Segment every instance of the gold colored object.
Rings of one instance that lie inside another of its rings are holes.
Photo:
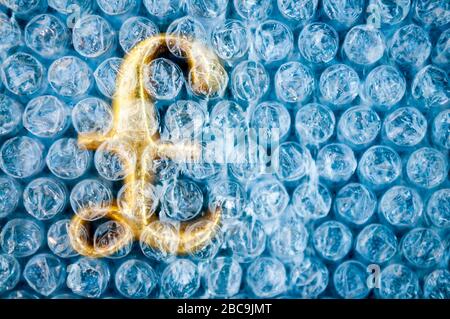
[[[78,143],[89,149],[97,149],[101,144],[107,145],[109,150],[120,156],[129,174],[124,179],[124,184],[131,185],[124,195],[124,200],[130,209],[124,214],[115,204],[108,207],[105,216],[124,226],[125,230],[110,244],[100,247],[88,243],[86,226],[88,222],[82,217],[93,213],[88,211],[77,212],[70,223],[69,236],[73,248],[82,255],[95,258],[113,255],[133,240],[139,239],[155,249],[168,249],[175,247],[175,254],[185,254],[204,247],[215,234],[219,226],[221,214],[219,210],[214,212],[208,211],[194,221],[181,222],[177,231],[165,232],[160,231],[164,224],[155,214],[148,214],[148,207],[145,203],[144,190],[147,184],[152,182],[153,176],[149,175],[148,161],[161,157],[181,160],[198,158],[200,149],[198,145],[168,143],[159,141],[157,134],[157,117],[152,99],[144,88],[143,70],[146,65],[173,45],[177,45],[188,62],[190,87],[195,94],[209,96],[220,95],[223,85],[227,80],[227,76],[217,57],[201,43],[175,36],[161,34],[142,41],[125,58],[118,73],[116,84],[116,91],[113,101],[113,127],[107,135],[87,134],[78,135]],[[132,149],[136,155],[132,160],[120,146],[126,145],[127,150]]]

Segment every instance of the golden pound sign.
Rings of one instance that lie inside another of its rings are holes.
[[[210,97],[222,96],[228,77],[217,56],[200,43],[180,37],[161,34],[147,39],[139,43],[125,58],[118,73],[116,84],[116,91],[113,101],[113,127],[107,135],[91,134],[79,135],[78,143],[89,149],[106,147],[120,158],[128,173],[123,180],[128,189],[124,195],[125,206],[131,209],[125,213],[115,204],[108,207],[104,216],[116,222],[123,231],[117,234],[116,238],[110,238],[99,244],[89,243],[86,227],[95,212],[91,210],[78,211],[74,216],[69,227],[70,242],[75,250],[82,255],[95,258],[113,255],[135,240],[141,240],[154,249],[169,251],[179,254],[185,254],[200,249],[210,242],[219,227],[221,213],[218,209],[214,212],[208,211],[194,221],[181,222],[178,231],[158,219],[156,213],[149,213],[149,206],[145,197],[145,188],[153,179],[148,168],[152,160],[161,157],[176,159],[197,159],[200,153],[198,145],[180,143],[176,145],[159,140],[156,109],[151,98],[144,88],[144,67],[171,47],[176,46],[187,60],[189,71],[189,85],[194,94]],[[130,157],[130,149],[134,155]],[[171,228],[175,231],[166,231]]]

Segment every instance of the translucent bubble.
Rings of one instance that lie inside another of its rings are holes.
[[[223,243],[223,234],[220,228],[211,221],[209,220],[198,220],[190,224],[186,229],[186,233],[191,234],[205,229],[207,228],[212,229],[216,232],[209,238],[199,247],[195,242],[187,245],[187,251],[189,256],[192,260],[201,262],[203,265],[210,262],[216,258],[216,256],[221,248]]]
[[[135,259],[131,259],[121,264],[117,270],[115,276],[115,284],[117,289],[124,297],[131,298],[147,298],[156,286],[158,280],[157,275],[153,268],[145,262]]]
[[[85,220],[93,220],[98,219],[104,216],[112,202],[112,194],[110,189],[100,181],[96,179],[85,179],[76,184],[73,188],[70,195],[70,202],[72,210],[82,218]]]
[[[144,17],[136,16],[135,17],[131,17],[124,22],[120,28],[119,33],[119,43],[123,50],[128,53],[140,42],[146,39],[156,35],[159,33],[159,29],[151,20]]]
[[[0,240],[1,246],[4,252],[15,257],[27,257],[35,254],[42,244],[43,240],[43,235],[41,227],[35,222],[28,219],[16,218],[8,221],[3,227],[0,234]]]
[[[288,19],[300,22],[305,22],[310,20],[315,16],[317,9],[319,0],[301,0],[297,1],[289,0],[277,0],[278,8],[282,15]]]
[[[356,252],[364,258],[368,262],[380,264],[387,262],[393,258],[397,251],[397,238],[390,228],[384,225],[378,224],[370,224],[363,229],[358,235],[356,241]]]
[[[36,58],[29,54],[21,52],[17,52],[6,59],[1,66],[1,75],[3,83],[8,90],[17,95],[31,95],[38,92],[43,86],[45,69],[41,63]]]
[[[297,62],[287,62],[279,67],[275,75],[275,89],[278,98],[287,103],[293,103],[302,102],[309,98],[313,93],[315,84],[313,75],[310,69]]]
[[[161,290],[164,295],[169,298],[186,299],[190,297],[196,293],[200,286],[200,276],[198,270],[197,265],[186,259],[177,259],[165,268],[161,276]]]
[[[298,264],[294,264],[290,271],[289,284],[291,290],[294,296],[302,298],[316,298],[327,288],[329,280],[329,272],[327,268],[319,259],[312,257],[307,257]]]
[[[358,74],[349,66],[342,64],[337,64],[331,66],[324,70],[320,77],[319,89],[322,96],[326,101],[335,105],[341,105],[351,103],[358,95],[360,82]]]
[[[25,189],[23,195],[23,203],[28,213],[32,216],[39,220],[47,220],[52,218],[63,211],[65,207],[67,196],[67,191],[64,184],[52,178],[43,178],[35,179],[28,184]]]
[[[324,180],[334,183],[338,183],[348,181],[356,170],[357,162],[353,152],[347,145],[338,143],[332,143],[321,148],[317,155],[316,163],[319,174]]]
[[[254,36],[254,48],[257,55],[266,63],[276,62],[284,59],[289,55],[293,48],[293,38],[292,31],[284,24],[271,19],[262,23],[256,28]]]
[[[286,289],[286,272],[283,264],[275,258],[263,257],[254,261],[247,270],[247,284],[256,296],[264,298],[270,298],[278,295]]]
[[[97,3],[101,11],[103,11],[105,14],[113,16],[118,15],[124,14],[130,11],[134,8],[136,4],[136,0],[118,0],[114,1],[104,0],[97,0]]]
[[[309,145],[319,145],[325,143],[333,135],[335,124],[335,117],[332,111],[326,106],[316,103],[310,103],[300,108],[297,113],[295,119],[295,125],[296,133],[300,141]]]
[[[293,261],[301,259],[308,243],[308,232],[303,223],[299,222],[295,223],[284,223],[279,225],[270,236],[268,244],[269,244],[270,253],[275,257],[285,261]]]
[[[450,284],[450,272],[445,269],[439,269],[432,272],[425,278],[424,287],[424,298],[431,299],[450,299],[450,292],[449,288]]]
[[[89,166],[91,157],[89,151],[78,145],[77,140],[73,138],[62,138],[53,143],[49,150],[46,158],[46,162],[49,169],[55,176],[64,179],[75,179],[83,175],[87,170]]]
[[[363,185],[358,183],[349,183],[339,190],[335,198],[334,205],[337,215],[348,223],[352,223],[356,225],[363,225],[371,218],[375,210],[377,203],[375,195]]]
[[[436,45],[434,49],[435,51],[433,57],[433,63],[444,66],[448,66],[450,62],[450,47],[449,43],[450,39],[450,29],[446,29],[448,30],[443,31],[437,40]]]
[[[94,161],[95,167],[101,177],[111,181],[117,181],[122,180],[134,171],[137,158],[133,146],[126,140],[117,139],[115,140],[108,140],[102,143],[97,149],[94,156]]]
[[[78,102],[72,110],[72,123],[76,131],[81,134],[106,134],[111,130],[113,122],[113,115],[111,107],[104,101],[95,97],[89,97]]]
[[[410,155],[406,167],[406,173],[411,182],[422,188],[430,189],[439,185],[445,180],[448,174],[448,163],[444,154],[434,149],[428,147],[424,147],[417,150]]]
[[[324,11],[328,18],[342,24],[346,26],[350,26],[359,18],[362,13],[364,9],[364,0],[342,0],[338,1],[332,0],[323,0],[323,7]]]
[[[181,7],[184,2],[180,0],[143,0],[144,5],[147,10],[150,14],[155,16],[159,18],[169,17],[170,16],[177,13],[181,8]]]
[[[450,22],[450,4],[445,0],[432,0],[430,1],[419,1],[415,2],[414,12],[416,17],[420,22],[426,26],[433,27],[439,27],[444,26]]]
[[[380,20],[381,18],[381,23],[389,25],[395,25],[405,20],[409,12],[411,4],[411,0],[370,0],[369,7],[371,4],[375,8],[379,10]]]
[[[447,72],[432,65],[428,65],[419,71],[414,78],[411,89],[412,93],[412,97],[420,103],[424,103],[426,107],[444,107],[448,106],[450,99],[450,87]]]
[[[446,188],[437,191],[432,194],[428,201],[426,212],[427,216],[429,220],[434,226],[442,228],[450,228],[450,188]]]
[[[116,85],[116,78],[119,73],[120,69],[123,59],[114,57],[115,58],[110,58],[104,61],[98,66],[93,75],[98,89],[100,93],[107,97],[111,98],[114,96]]]
[[[214,297],[223,298],[232,297],[238,293],[240,288],[243,272],[241,267],[237,261],[231,257],[219,257],[212,260],[207,269],[206,276],[207,289]]]
[[[202,24],[197,20],[190,16],[184,16],[186,17],[179,18],[171,22],[165,33],[169,36],[176,37],[184,40],[200,42],[201,43],[206,43],[207,34]],[[183,46],[181,41],[173,40],[169,38],[167,40],[167,46],[172,54],[176,56],[181,58],[186,56],[185,48]]]
[[[383,135],[393,144],[398,147],[410,147],[418,145],[424,138],[427,132],[427,121],[423,114],[418,109],[411,107],[403,107],[395,110],[386,117],[383,124]]]
[[[60,100],[56,97],[49,95],[43,95],[30,100],[26,107],[23,114],[23,125],[29,132],[38,137],[45,138],[50,138],[59,136],[65,132],[70,123],[70,109]]]
[[[103,260],[84,258],[79,259],[72,264],[68,266],[67,270],[68,274],[66,282],[68,288],[72,290],[72,292],[78,295],[89,298],[99,298],[106,290],[110,277],[110,272],[108,266]]]
[[[174,99],[179,95],[184,83],[183,73],[178,65],[167,59],[163,58],[159,58],[151,61],[144,69],[144,85],[146,90],[155,98],[159,100],[170,100]]]
[[[307,180],[300,184],[294,191],[292,195],[292,205],[297,215],[303,218],[308,219],[319,219],[327,216],[331,208],[332,197],[328,189],[324,185],[320,184],[317,185],[311,184],[311,182]]]
[[[117,194],[116,199],[118,207],[122,214],[128,217],[133,218],[138,218],[142,216],[137,216],[137,214],[141,214],[142,210],[145,212],[145,217],[150,218],[155,212],[159,204],[159,192],[153,184],[149,183],[145,183],[143,184],[138,181],[134,183],[125,183],[120,189]],[[129,198],[134,196],[134,200],[130,202]]]
[[[6,136],[15,133],[21,126],[22,114],[23,110],[21,105],[16,101],[10,97],[6,95],[0,94],[0,136]]]
[[[206,122],[206,114],[201,105],[193,101],[188,101],[180,100],[170,105],[164,117],[164,128],[169,135],[172,141],[176,140],[189,139],[199,137]]]
[[[412,270],[405,266],[400,264],[392,264],[383,269],[380,275],[380,287],[378,292],[380,297],[384,299],[418,299],[420,291],[419,281],[416,275]]]
[[[249,102],[256,102],[264,96],[269,88],[270,80],[269,76],[263,65],[259,62],[247,60],[240,63],[235,67],[232,73],[231,79],[232,91],[235,98]]]
[[[263,221],[275,219],[283,213],[289,202],[289,195],[285,187],[278,179],[272,178],[268,178],[262,179],[262,178],[255,181],[251,187],[249,198],[251,202],[254,213],[257,218]]]
[[[16,258],[8,254],[0,254],[0,294],[13,289],[18,283],[20,279],[20,265]]]
[[[352,234],[348,227],[343,224],[336,221],[328,221],[323,223],[315,229],[313,236],[313,243],[316,251],[326,259],[332,261],[337,261],[343,258],[347,255],[350,250],[352,246]]]
[[[358,167],[358,174],[361,181],[369,183],[369,185],[375,189],[380,189],[390,185],[401,175],[401,160],[398,154],[391,148],[386,146],[376,145],[365,151],[360,160]]]
[[[69,31],[63,22],[55,16],[50,14],[44,14],[33,17],[33,19],[29,21],[25,28],[24,34],[26,45],[33,50],[33,51],[46,58],[50,58],[64,53],[68,48],[70,41],[70,35]]]
[[[211,43],[215,53],[221,58],[225,60],[232,60],[241,58],[246,54],[249,48],[248,35],[247,30],[241,21],[232,19],[228,19],[214,28],[211,33]]]
[[[197,17],[212,18],[216,18],[224,14],[227,10],[228,0],[207,0],[209,1],[201,0],[187,0],[187,7],[189,14]]]
[[[14,179],[7,176],[0,176],[0,218],[3,218],[14,212],[18,206],[21,195],[21,187],[19,183]]]
[[[73,97],[85,94],[90,89],[92,73],[88,65],[79,58],[72,56],[66,56],[54,61],[50,66],[48,73],[48,80],[50,85],[57,94],[66,97]]]
[[[40,172],[44,167],[43,155],[44,147],[38,140],[24,136],[18,136],[5,141],[0,150],[0,167],[6,174],[16,178],[25,178],[30,177]]]
[[[243,187],[239,183],[232,180],[222,179],[224,180],[219,180],[211,185],[211,188],[209,192],[209,202],[208,206],[211,211],[215,211],[219,208],[223,218],[235,219],[240,217],[246,203],[246,196]]]
[[[383,196],[381,197],[378,209],[385,220],[394,227],[412,227],[417,224],[422,215],[423,209],[423,203],[419,194],[412,188],[404,186],[394,186],[385,192]]]
[[[54,223],[49,227],[47,235],[47,243],[52,253],[62,258],[69,258],[77,256],[78,252],[74,250],[71,244],[69,234],[70,219],[62,219]]]
[[[234,153],[234,157],[229,165],[231,174],[240,182],[245,185],[251,181],[255,179],[263,172],[264,168],[263,166],[266,162],[262,163],[263,161],[259,156],[264,157],[266,150],[261,146],[258,147],[256,144],[251,142],[251,138],[248,136],[243,138],[235,147]]]
[[[173,224],[158,221],[154,221],[147,226],[142,232],[140,238],[140,246],[141,250],[146,257],[159,261],[162,261],[168,263],[175,259],[178,248],[178,242],[170,239],[178,237],[178,231]],[[154,240],[154,235],[156,232],[160,234],[158,242]]]
[[[206,100],[218,98],[223,96],[227,87],[229,78],[227,72],[223,67],[219,61],[215,60],[205,61],[205,65],[198,64],[193,66],[189,71],[188,78],[188,89],[195,95],[201,98]],[[208,83],[206,86],[201,80],[199,84],[198,79],[208,79]]]
[[[25,266],[23,274],[26,281],[31,288],[37,292],[47,297],[60,288],[64,282],[65,276],[65,265],[56,257],[50,254],[39,254],[30,259]]]
[[[249,126],[253,131],[252,133],[257,135],[260,142],[265,141],[268,143],[273,143],[285,139],[289,132],[291,121],[289,112],[283,104],[275,101],[267,101],[261,103],[249,110]]]
[[[312,159],[308,149],[295,142],[284,142],[277,147],[273,152],[271,156],[272,161],[271,163],[275,173],[281,182],[293,182],[299,180],[309,173],[311,163]]]
[[[355,261],[346,261],[338,266],[333,276],[333,280],[334,286],[337,292],[342,298],[349,299],[360,299],[365,298],[369,294],[369,290],[366,281],[367,277],[367,273],[366,268],[362,263]]]
[[[377,113],[371,108],[364,106],[356,106],[350,108],[343,113],[340,118],[338,123],[337,136],[338,140],[345,143],[354,150],[361,150],[366,148],[372,144],[376,139],[381,128],[381,120]]]
[[[246,263],[253,260],[262,254],[266,246],[266,236],[262,223],[257,220],[252,218],[250,219],[240,220],[228,226],[229,227],[226,231],[227,239],[227,244],[237,261],[241,263]]]
[[[432,139],[435,144],[445,149],[450,150],[450,110],[443,110],[434,118],[432,126]]]
[[[325,23],[315,22],[305,26],[300,33],[298,40],[298,44],[299,50],[303,58],[309,62],[318,64],[330,62],[336,55],[339,45],[339,38],[337,33],[334,28]]]
[[[398,69],[392,66],[386,65],[382,65],[373,69],[367,76],[364,85],[364,93],[370,102],[382,110],[388,110],[402,99],[405,93],[406,87],[406,82],[404,77]]]
[[[210,116],[210,126],[218,130],[228,129],[232,130],[236,130],[240,133],[245,131],[247,128],[245,113],[240,105],[233,101],[227,100],[221,100],[215,105],[211,111]]]
[[[168,185],[164,191],[161,199],[162,205],[162,213],[170,219],[178,221],[184,221],[192,219],[199,214],[203,204],[203,194],[200,188],[196,183],[186,180],[175,180]]]
[[[5,0],[1,3],[13,11],[19,14],[26,14],[42,6],[42,0],[29,0],[25,1],[21,0]]]
[[[269,16],[272,11],[272,7],[271,0],[234,0],[234,7],[237,13],[244,19],[252,21],[260,21],[264,20]]]
[[[75,51],[85,58],[95,58],[99,57],[112,49],[115,43],[115,32],[107,20],[97,15],[85,15],[78,19],[73,29],[72,36],[72,40]]]
[[[409,24],[398,29],[390,40],[389,48],[392,59],[401,66],[408,66],[417,67],[423,64],[429,56],[431,51],[431,45],[428,34],[421,28],[413,24]]]
[[[343,45],[343,50],[350,61],[359,65],[370,65],[380,60],[383,56],[385,48],[384,40],[381,31],[370,25],[359,25],[352,28],[346,35]]]
[[[415,228],[402,237],[401,245],[402,253],[409,263],[416,267],[423,268],[427,268],[435,266],[440,262],[444,255],[445,251],[445,246],[438,234],[433,231],[433,230],[425,228]]]
[[[118,247],[113,254],[107,256],[108,258],[115,259],[122,258],[128,255],[131,251],[133,242],[129,240],[124,244],[120,245],[124,237],[130,239],[134,237],[130,225],[118,221],[110,220],[99,225],[96,229],[94,233],[93,239],[94,249],[97,251],[101,251],[107,249],[111,247]]]
[[[0,11],[0,37],[2,40],[0,44],[0,50],[5,52],[11,48],[20,45],[21,39],[21,32],[20,27],[16,20],[7,16],[7,15]]]

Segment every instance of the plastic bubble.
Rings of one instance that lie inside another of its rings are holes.
[[[88,58],[96,58],[101,56],[114,47],[116,35],[112,27],[107,20],[97,15],[86,15],[78,19],[73,29],[72,38],[74,49],[82,56]]]
[[[419,282],[417,277],[415,273],[409,268],[403,265],[399,264],[391,264],[382,270],[379,280],[380,281],[379,296],[385,299],[417,299],[419,296]]]
[[[339,266],[334,273],[333,278],[334,286],[340,296],[346,299],[358,299],[365,298],[369,294],[369,290],[367,286],[366,279],[367,276],[366,267],[362,264],[356,261],[346,261]]]
[[[312,63],[321,64],[327,63],[333,60],[337,53],[339,46],[339,38],[338,34],[333,27],[325,23],[315,22],[305,26],[300,33],[298,40],[298,46],[301,54],[304,59]]]
[[[275,258],[263,257],[254,261],[247,270],[247,282],[250,288],[258,297],[269,298],[281,294],[286,288],[286,272],[283,264]]]
[[[397,238],[390,228],[384,225],[378,224],[370,224],[360,231],[356,239],[356,252],[360,255],[368,262],[380,264],[385,263],[392,259],[397,252]]]
[[[40,96],[33,99],[27,104],[23,114],[23,125],[29,132],[38,137],[45,138],[53,138],[62,135],[68,127],[70,123],[70,110],[62,101],[55,97],[50,95],[43,95],[45,96]]]
[[[178,298],[185,299],[191,297],[198,289],[200,285],[200,276],[198,270],[197,265],[186,259],[177,259],[165,268],[161,276],[161,286],[163,294],[167,297],[172,298]]]
[[[300,63],[294,62],[289,62],[280,66],[275,75],[275,87],[277,96],[286,103],[296,103],[305,101],[310,97],[314,90],[315,83],[313,75],[309,69]]]
[[[6,58],[1,66],[1,78],[6,88],[13,93],[17,95],[31,95],[36,93],[44,87],[44,81],[45,69],[41,62],[31,55],[23,52],[18,52]]]
[[[35,139],[24,136],[19,136],[7,140],[0,149],[0,167],[5,173],[15,178],[27,178],[39,173],[43,169],[45,164],[43,159],[44,147],[42,143]]]
[[[92,73],[88,65],[80,59],[74,56],[66,56],[56,60],[50,65],[48,73],[48,80],[50,85],[56,93],[64,97],[72,97],[84,95],[90,89],[92,81]]]

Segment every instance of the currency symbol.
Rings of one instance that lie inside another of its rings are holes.
[[[176,46],[188,62],[190,87],[195,94],[202,95],[207,98],[223,94],[224,86],[228,79],[227,75],[216,55],[209,50],[201,43],[180,37],[161,34],[147,39],[139,43],[125,58],[118,74],[116,82],[116,91],[113,101],[113,127],[107,135],[87,134],[79,135],[78,143],[89,149],[106,148],[120,158],[128,173],[124,179],[127,190],[124,195],[127,211],[120,210],[117,203],[107,207],[104,217],[115,221],[117,225],[115,234],[111,234],[94,245],[89,238],[87,230],[88,223],[97,212],[87,209],[77,212],[70,223],[69,230],[70,241],[74,249],[82,255],[92,257],[101,257],[113,255],[134,240],[141,240],[154,249],[173,251],[178,254],[185,254],[203,247],[207,244],[218,230],[221,214],[220,210],[206,212],[194,221],[181,222],[178,229],[159,219],[156,213],[149,213],[149,204],[145,194],[146,188],[153,180],[149,168],[150,161],[160,157],[164,157],[179,161],[198,158],[200,147],[194,143],[175,143],[161,141],[157,133],[157,114],[152,99],[146,91],[143,84],[144,67],[171,47]]]

